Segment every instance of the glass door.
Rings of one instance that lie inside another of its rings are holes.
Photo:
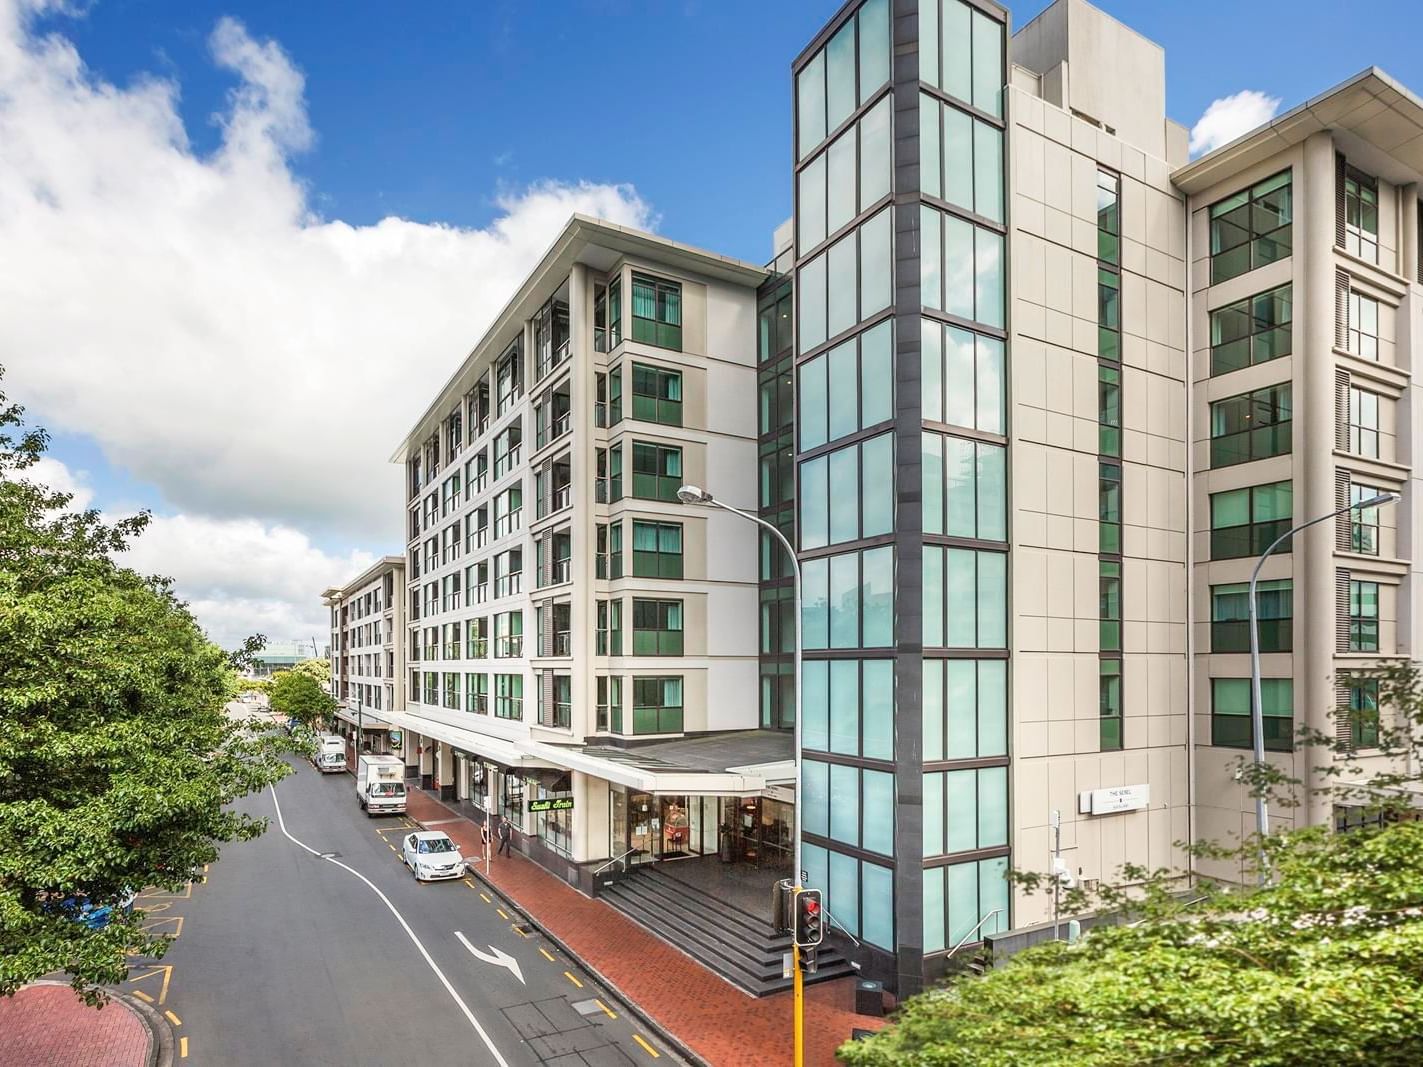
[[[628,793],[627,798],[627,843],[622,851],[633,850],[627,858],[628,865],[654,861],[660,857],[659,836],[661,820],[653,795],[645,793]]]

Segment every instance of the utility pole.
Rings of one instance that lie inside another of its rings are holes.
[[[1059,940],[1060,928],[1059,909],[1062,874],[1061,851],[1061,811],[1054,808],[1051,813],[1051,823],[1053,831],[1053,859],[1052,866],[1053,888],[1053,941]]]

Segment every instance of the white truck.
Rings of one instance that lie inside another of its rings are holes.
[[[361,754],[358,758],[356,777],[356,788],[358,799],[369,817],[378,814],[402,813],[406,812],[406,788],[404,782],[404,762],[402,756]]]
[[[347,769],[345,740],[338,735],[330,734],[319,734],[315,739],[315,748],[311,761],[322,773],[343,772]]]

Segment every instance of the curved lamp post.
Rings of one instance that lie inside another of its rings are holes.
[[[1266,764],[1263,734],[1263,709],[1261,693],[1261,673],[1256,595],[1260,572],[1270,555],[1284,542],[1305,529],[1351,511],[1386,505],[1399,499],[1399,493],[1385,492],[1372,497],[1346,506],[1298,525],[1276,538],[1259,556],[1250,578],[1248,594],[1248,611],[1251,661],[1251,725],[1253,737],[1253,759],[1258,768]],[[1260,881],[1262,885],[1268,882],[1269,874],[1263,851],[1263,841],[1268,832],[1268,812],[1266,794],[1262,789],[1256,799],[1256,829],[1262,845]]]
[[[715,499],[712,494],[695,485],[684,485],[678,491],[677,496],[681,503],[719,508],[748,520],[770,532],[786,550],[792,566],[795,620],[795,638],[794,661],[795,692],[794,753],[796,803],[794,807],[793,830],[793,875],[796,886],[801,883],[801,817],[803,800],[801,766],[802,697],[801,570],[794,548],[781,531],[773,524],[755,515]]]

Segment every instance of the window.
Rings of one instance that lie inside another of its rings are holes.
[[[1002,756],[1007,754],[1007,660],[954,659],[925,659],[923,663],[923,758],[925,762]],[[890,699],[890,691],[886,690],[883,699]]]
[[[1096,186],[1098,231],[1098,247],[1097,258],[1104,263],[1120,264],[1120,203],[1121,180],[1117,173],[1098,168]]]
[[[523,675],[495,674],[495,717],[520,721],[523,717],[522,703],[523,689]]]
[[[596,601],[596,612],[597,630],[595,640],[595,655],[622,655],[622,602],[619,598],[610,601],[600,600]]]
[[[511,410],[522,395],[522,360],[517,342],[498,361],[495,367],[497,404],[496,415],[501,416]]]
[[[1355,454],[1372,458],[1379,458],[1379,428],[1380,396],[1352,386],[1349,390],[1349,421],[1348,425],[1349,451]]]
[[[763,364],[790,350],[794,342],[792,319],[794,301],[788,286],[775,301],[763,305],[759,311],[758,328],[758,361]]]
[[[673,578],[681,579],[683,575],[682,526],[678,524],[649,522],[634,520],[632,537],[633,573],[634,577]]]
[[[1216,468],[1273,456],[1289,454],[1291,447],[1292,387],[1288,384],[1267,387],[1211,404],[1211,465]]]
[[[496,496],[494,502],[494,538],[497,540],[520,528],[521,523],[522,491],[522,484],[514,484]]]
[[[924,532],[1000,541],[1006,540],[1006,449],[998,445],[927,432],[922,435],[922,495]]]
[[[892,322],[885,321],[803,364],[798,368],[799,396],[798,418],[802,451],[807,451],[844,436],[889,420],[893,417]]]
[[[1004,553],[925,545],[923,552],[923,643],[925,647],[950,648],[1006,648],[1007,557]]]
[[[682,286],[678,283],[634,273],[632,279],[632,340],[678,351],[682,350]]]
[[[633,679],[633,734],[668,733],[677,733],[683,731],[683,681],[680,676],[672,677],[637,677]]]
[[[1363,554],[1380,555],[1380,509],[1376,506],[1367,508],[1355,508],[1349,513],[1351,525],[1351,550]],[[1350,504],[1356,504],[1379,495],[1386,491],[1379,488],[1356,484],[1351,482],[1349,492]]]
[[[823,907],[834,916],[836,924],[861,939],[890,951],[894,950],[894,882],[892,870],[878,864],[806,842],[802,849],[806,885],[821,888]]]
[[[1372,263],[1378,263],[1378,195],[1377,180],[1348,166],[1344,176],[1345,238],[1345,250]]]
[[[1211,679],[1212,694],[1211,717],[1211,744],[1218,747],[1253,748],[1250,679],[1244,678]],[[1261,705],[1263,724],[1263,744],[1267,751],[1293,751],[1292,682],[1291,678],[1261,678]]]
[[[517,594],[521,589],[522,563],[522,549],[512,549],[494,556],[494,595],[496,599]]]
[[[596,677],[596,730],[602,732],[611,729],[617,732],[622,732],[622,678],[618,676],[600,676]]]
[[[1211,651],[1217,653],[1250,652],[1248,602],[1248,583],[1211,586]],[[1292,650],[1292,581],[1287,579],[1258,582],[1257,587],[1257,617],[1260,652],[1287,652]]]
[[[968,937],[979,938],[1010,929],[1008,867],[1007,856],[944,866],[924,867],[923,909],[924,951],[930,953],[952,948]]]
[[[643,442],[632,442],[633,469],[632,496],[640,498],[676,502],[678,490],[682,484],[682,448]],[[616,480],[620,489],[620,469]]]
[[[1114,361],[1121,361],[1120,314],[1120,278],[1116,272],[1108,268],[1098,267],[1098,310],[1099,314],[1098,353],[1102,358]]]
[[[995,434],[1006,433],[1004,389],[1004,343],[1000,340],[924,318],[922,325],[921,368],[921,391],[924,419]]]
[[[520,448],[522,437],[521,420],[515,420],[495,437],[493,446],[494,478],[497,481],[512,470],[520,462]]]
[[[1290,529],[1292,524],[1292,482],[1285,481],[1211,494],[1211,559],[1225,559],[1258,556],[1276,540]],[[1284,553],[1292,550],[1288,540],[1276,551]]]
[[[922,190],[927,194],[996,222],[1003,222],[1003,132],[997,127],[926,93],[920,95],[920,150]]]
[[[482,659],[488,656],[488,620],[485,616],[468,620],[466,631],[467,647],[466,651],[468,659]]]
[[[1121,563],[1116,561],[1100,560],[1099,567],[1099,647],[1101,651],[1121,651]]]
[[[892,151],[890,141],[892,100],[886,97],[835,140],[828,149],[805,166],[798,174],[797,243],[801,254],[806,254],[845,227],[860,213],[869,210],[890,192]]]
[[[839,659],[810,661],[802,667],[805,681],[803,748],[885,760],[893,759],[894,719],[894,661],[890,659]]]
[[[633,603],[633,654],[641,656],[658,655],[682,655],[684,643],[683,636],[683,602],[679,600],[656,600],[634,598]]]
[[[677,426],[682,426],[682,372],[638,363],[632,363],[632,393],[633,415],[635,419]]]
[[[1005,846],[1007,842],[1008,789],[1006,767],[924,773],[923,855],[927,857]]]
[[[921,208],[921,295],[924,306],[964,319],[999,328],[1004,325],[1003,234],[944,213],[926,205]]]
[[[1345,678],[1347,702],[1343,710],[1348,717],[1350,745],[1355,748],[1373,748],[1379,745],[1380,722],[1379,709],[1379,681],[1375,678]]]
[[[841,334],[890,305],[892,285],[892,240],[891,209],[886,208],[864,222],[800,269],[799,332],[800,352],[806,352]]]
[[[801,548],[808,549],[889,533],[893,530],[894,482],[892,433],[887,433],[801,463]]]
[[[1286,171],[1269,178],[1212,206],[1209,211],[1210,227],[1211,283],[1217,284],[1260,266],[1288,257],[1291,253],[1292,188],[1290,171]]]
[[[460,707],[459,692],[459,675],[454,672],[446,672],[443,676],[444,683],[443,700],[443,707],[456,710]]]
[[[1099,749],[1103,751],[1116,751],[1124,748],[1122,697],[1122,661],[1118,659],[1104,659],[1099,661]]]
[[[1379,359],[1379,304],[1377,300],[1351,289],[1348,298],[1348,351],[1363,358],[1375,360]]]
[[[516,658],[522,656],[523,616],[521,610],[494,614],[494,658]]]
[[[878,548],[809,560],[803,563],[803,617],[804,647],[808,649],[885,647],[893,644],[893,595],[894,559],[891,545]]]
[[[609,400],[608,405],[608,426],[615,425],[621,421],[623,416],[622,405],[622,369],[620,364],[611,368],[608,373]]]
[[[919,6],[920,79],[991,115],[1002,117],[1002,105],[1004,30],[1003,24],[961,0],[924,0]]]
[[[1116,367],[1098,366],[1099,433],[1099,453],[1104,456],[1121,457],[1121,371]]]
[[[1217,309],[1210,314],[1211,344],[1211,375],[1219,375],[1288,355],[1292,352],[1292,285],[1285,285]]]
[[[847,21],[826,46],[805,65],[796,77],[797,141],[799,158],[805,158],[860,105],[864,104],[888,81],[890,64],[889,0],[867,0],[853,18]]]
[[[612,446],[607,450],[608,478],[607,498],[608,502],[615,502],[623,499],[623,478],[622,459],[623,455],[622,444]]]
[[[802,777],[805,793],[802,819],[805,832],[885,855],[893,854],[894,796],[894,776],[887,772],[807,759],[802,763]]]
[[[1118,556],[1122,551],[1121,476],[1121,468],[1119,464],[1102,462],[1099,466],[1099,552]]]
[[[623,577],[622,547],[622,526],[620,521],[609,525],[598,524],[596,531],[596,578],[606,580],[617,579]]]
[[[1379,648],[1379,583],[1370,581],[1349,580],[1349,629],[1348,650],[1352,652],[1377,652]]]

